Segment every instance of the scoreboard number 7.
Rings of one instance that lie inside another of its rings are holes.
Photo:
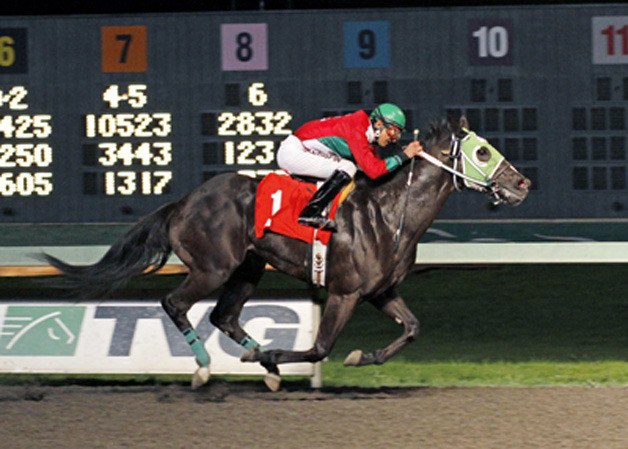
[[[147,33],[146,26],[140,25],[133,26],[105,26],[101,27],[101,35],[102,71],[106,73],[113,73],[130,72],[135,73],[146,72],[147,68]]]

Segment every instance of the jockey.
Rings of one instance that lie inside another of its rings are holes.
[[[298,220],[300,224],[327,230],[336,231],[335,222],[323,216],[324,209],[333,199],[352,179],[359,168],[372,180],[398,169],[404,161],[418,155],[424,148],[417,140],[390,156],[383,159],[378,156],[375,146],[384,147],[399,140],[406,123],[405,115],[399,107],[390,103],[382,103],[369,116],[363,109],[343,116],[330,117],[305,123],[281,143],[277,153],[277,161],[280,168],[292,175],[306,176],[326,179],[300,214]]]

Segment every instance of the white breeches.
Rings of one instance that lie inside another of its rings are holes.
[[[339,155],[316,139],[302,141],[292,134],[281,143],[277,152],[277,162],[280,168],[291,174],[320,178],[325,179],[329,178],[335,170],[341,170],[354,177],[358,167],[352,162],[339,156]]]

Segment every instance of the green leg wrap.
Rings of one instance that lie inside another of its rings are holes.
[[[185,336],[186,340],[191,347],[195,356],[197,364],[201,367],[208,367],[210,363],[210,357],[205,348],[203,343],[198,335],[194,329],[190,328],[183,331],[183,335]]]
[[[254,348],[260,348],[261,350],[261,347],[251,336],[247,335],[240,341],[240,345],[244,347],[244,348],[248,350]]]

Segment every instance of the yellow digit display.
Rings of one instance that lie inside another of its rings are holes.
[[[15,41],[11,36],[0,36],[0,67],[8,67],[14,64],[16,57],[15,51],[14,47]]]
[[[279,144],[284,137],[291,134],[290,126],[293,118],[291,113],[286,110],[275,110],[267,109],[269,95],[263,82],[253,82],[248,86],[247,97],[249,104],[254,107],[267,107],[263,109],[258,109],[234,111],[230,110],[203,114],[201,119],[213,126],[205,126],[203,133],[220,139],[216,144],[206,145],[204,158],[212,163],[220,164],[238,169],[239,173],[254,176],[261,176],[275,170],[276,165],[275,154]],[[221,155],[211,154],[219,151]],[[208,173],[214,174],[222,170]]]
[[[6,139],[31,139],[35,138],[40,139],[48,138],[52,133],[52,127],[51,122],[52,116],[47,114],[42,114],[30,115],[23,114],[19,115],[8,115],[0,116],[0,135]]]
[[[101,155],[97,161],[104,167],[110,167],[118,165],[131,166],[135,164],[139,164],[143,166],[157,165],[158,166],[167,166],[172,160],[172,144],[169,142],[143,142],[136,144],[129,142],[120,143],[114,142],[104,142],[97,144]]]
[[[16,167],[33,168],[40,168],[49,167],[52,163],[53,156],[52,149],[48,143],[40,143],[36,144],[30,143],[18,143],[16,144],[0,144],[0,168],[12,168]]]
[[[28,104],[25,103],[25,99],[28,94],[28,90],[23,86],[13,86],[5,92],[0,88],[0,108],[6,105],[9,110],[23,110],[28,108]]]
[[[135,109],[140,109],[146,105],[148,100],[147,93],[146,95],[147,86],[143,84],[132,84],[127,87],[126,91],[121,90],[119,85],[114,84],[107,87],[102,96],[103,101],[112,109],[116,109],[125,103]]]
[[[250,136],[256,134],[264,136],[273,135],[289,135],[292,131],[287,127],[292,119],[292,115],[287,111],[244,111],[237,113],[227,111],[219,114],[217,120],[219,123],[216,134],[219,136]]]
[[[125,196],[137,194],[148,195],[161,195],[166,193],[168,184],[172,178],[172,171],[153,171],[155,172],[146,171],[138,172],[125,170],[113,171],[104,172],[104,193],[107,195],[121,195]]]
[[[161,137],[165,137],[169,136],[172,130],[172,117],[170,113],[162,112],[156,113],[145,113],[87,114],[85,117],[85,136],[89,138],[104,137],[138,137],[142,138]]]
[[[34,195],[41,196],[47,196],[53,191],[52,172],[21,172],[17,173],[9,172],[0,172],[0,196],[30,196]]]
[[[53,131],[51,114],[31,114],[27,111],[29,107],[27,99],[29,92],[26,87],[18,85],[0,89],[0,165],[0,197],[18,197],[47,196],[51,194],[54,188],[53,176],[50,168],[53,163],[53,150],[49,142],[41,141],[51,137]],[[43,168],[47,171],[38,171]]]
[[[92,194],[103,194],[109,196],[119,196],[142,195],[147,196],[162,195],[169,192],[173,174],[170,168],[173,158],[172,141],[162,139],[170,137],[172,130],[172,114],[168,112],[158,112],[148,111],[149,93],[148,85],[142,84],[131,84],[127,85],[111,84],[104,88],[101,98],[105,106],[109,109],[118,111],[99,113],[89,113],[84,116],[85,120],[84,136],[95,144],[85,146],[87,150],[95,152],[92,156],[97,167],[107,169],[96,173],[96,191],[84,192]]]

